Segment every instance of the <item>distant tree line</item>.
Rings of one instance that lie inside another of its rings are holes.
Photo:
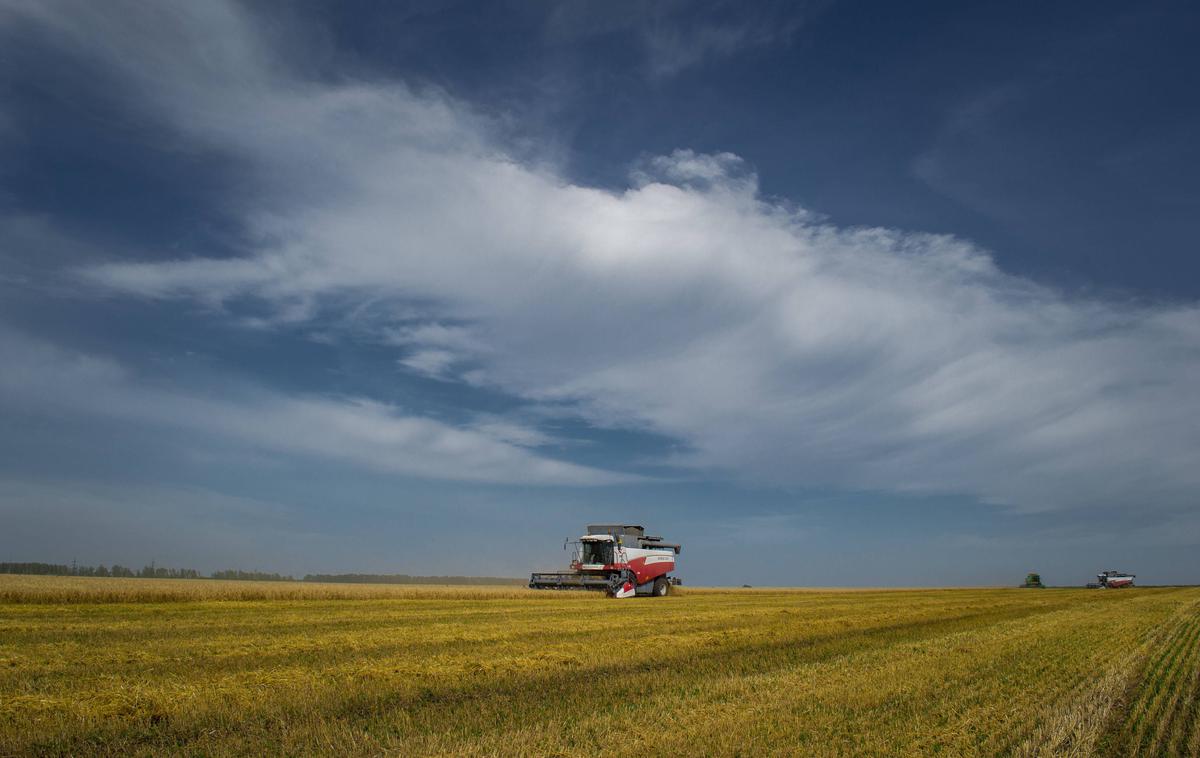
[[[0,562],[0,574],[21,574],[67,576],[157,578],[238,580],[247,581],[297,581],[292,575],[232,569],[216,571],[207,577],[192,569],[167,568],[150,564],[137,571],[114,563],[111,567],[56,564],[36,562]],[[331,583],[462,585],[524,585],[526,580],[514,578],[459,576],[418,576],[403,574],[308,574],[301,581]]]
[[[0,562],[0,574],[52,575],[59,576],[152,578],[191,579],[207,578],[195,569],[162,567],[152,563],[138,570],[115,564],[110,567],[103,565],[95,566],[55,564],[36,562]],[[255,572],[227,571],[214,573],[213,578],[250,579],[282,578],[291,580],[291,577],[281,577],[277,574],[262,574]]]
[[[210,578],[225,580],[264,581],[296,581],[293,576],[274,573],[229,569],[213,572]]]
[[[0,562],[0,574],[16,574],[39,575],[105,577],[174,578],[204,578],[196,570],[161,567],[156,566],[152,563],[138,571],[115,563],[110,569],[103,564],[94,567],[88,566],[43,563],[39,562]]]
[[[462,585],[523,585],[527,581],[522,579],[499,577],[445,576],[417,576],[401,574],[310,574],[304,576],[303,581],[310,582],[333,583],[401,584]]]

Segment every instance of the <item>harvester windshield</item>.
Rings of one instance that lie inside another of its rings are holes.
[[[602,564],[606,565],[614,562],[613,553],[613,543],[610,541],[601,541],[583,540],[581,543],[581,555],[580,562],[583,564]]]

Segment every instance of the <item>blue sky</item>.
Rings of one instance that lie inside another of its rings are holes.
[[[560,544],[589,521],[631,519],[684,544],[680,575],[693,584],[1011,585],[1037,569],[1052,583],[1080,584],[1105,567],[1134,571],[1147,582],[1200,581],[1200,293],[1194,227],[1200,212],[1199,14],[1183,3],[1015,8],[1008,4],[730,3],[86,3],[1,1],[0,14],[0,552],[6,560],[158,563],[299,573],[351,571],[519,575],[563,561]]]

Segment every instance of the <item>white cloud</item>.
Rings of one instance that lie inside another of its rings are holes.
[[[468,328],[438,323],[434,322],[396,328],[385,327],[382,331],[387,343],[403,346],[416,345],[466,351],[474,353],[486,350],[484,344],[474,337]]]
[[[455,362],[456,358],[454,353],[443,350],[420,350],[400,359],[399,363],[419,373],[434,377],[441,377],[448,371]]]
[[[567,440],[559,439],[536,428],[496,414],[481,414],[470,427],[492,438],[502,440],[511,444],[523,447],[540,447],[555,444],[568,444]]]
[[[1032,510],[1081,506],[1192,507],[1200,480],[1200,309],[1192,305],[1147,306],[1073,297],[1001,272],[985,253],[958,239],[869,228],[841,229],[759,196],[755,180],[733,156],[680,152],[653,160],[625,192],[602,191],[511,159],[472,109],[440,93],[417,93],[397,82],[324,82],[289,74],[250,18],[232,6],[210,3],[72,12],[27,12],[75,53],[114,69],[137,84],[143,106],[198,143],[236,155],[261,176],[261,201],[241,209],[249,251],[239,259],[193,258],[164,263],[114,263],[85,271],[94,285],[150,298],[193,298],[219,304],[250,297],[294,318],[313,313],[296,305],[321,302],[329,309],[364,300],[422,308],[420,324],[454,324],[452,336],[423,332],[409,321],[374,326],[380,339],[397,338],[425,370],[450,371],[461,362],[466,378],[532,401],[572,404],[592,423],[650,429],[682,441],[687,449],[673,464],[755,480],[913,492],[963,493]],[[321,425],[331,413],[344,434],[416,450],[443,434],[447,448],[477,440],[364,403],[328,407],[284,403],[278,417],[299,416]],[[515,449],[501,446],[478,466],[499,471]],[[154,25],[127,23],[135,12],[151,13]],[[254,427],[276,424],[271,414]]]

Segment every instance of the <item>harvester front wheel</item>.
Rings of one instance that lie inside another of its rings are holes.
[[[653,595],[657,597],[664,597],[668,595],[670,591],[670,584],[665,577],[659,577],[654,580],[653,589]]]

